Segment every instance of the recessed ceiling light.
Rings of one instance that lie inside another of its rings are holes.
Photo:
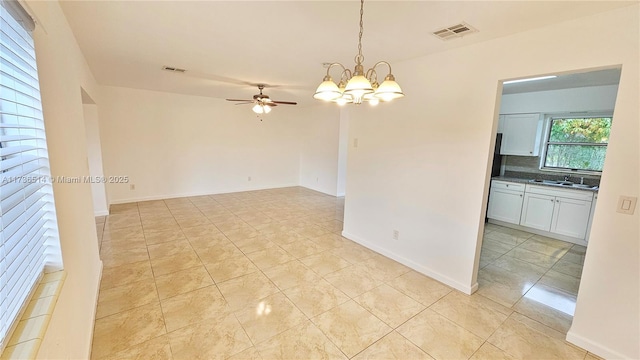
[[[507,81],[503,82],[504,85],[517,83],[542,80],[554,78],[558,77],[554,75],[552,76],[545,76],[539,77],[529,78],[514,80]]]

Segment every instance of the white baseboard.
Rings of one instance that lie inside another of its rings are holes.
[[[632,359],[635,357],[626,356],[615,351],[600,344],[594,342],[575,333],[570,329],[567,333],[566,340],[571,343],[584,349],[596,355],[606,359]]]
[[[255,187],[247,188],[227,189],[219,191],[205,192],[182,193],[145,196],[133,197],[122,199],[118,199],[110,201],[110,205],[117,204],[123,204],[137,202],[169,199],[176,198],[211,195],[224,194],[239,192],[264,190],[285,188],[290,187],[296,187],[301,186],[298,184],[280,184],[282,185],[273,186]]]
[[[303,185],[297,185],[301,187],[302,187],[315,191],[328,195],[336,197],[336,194],[334,193],[329,192],[322,190],[322,189],[311,186]]]
[[[107,210],[103,210],[101,211],[95,211],[94,214],[95,217],[101,216],[105,216],[109,215],[109,211]]]
[[[476,291],[478,287],[477,282],[470,286],[459,282],[448,277],[433,270],[404,257],[393,252],[373,244],[357,236],[344,231],[343,230],[342,236],[368,248],[378,253],[394,260],[414,270],[434,279],[458,290],[466,294],[470,295]]]
[[[548,231],[544,231],[532,228],[510,223],[505,222],[498,220],[492,219],[488,219],[488,222],[494,224],[510,228],[527,232],[568,242],[583,246],[587,246],[587,242],[583,239],[576,238],[568,236],[557,234]]]

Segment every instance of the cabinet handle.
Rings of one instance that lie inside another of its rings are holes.
[[[552,199],[549,201],[554,202],[554,199]]]
[[[523,197],[522,193],[521,195],[520,193],[520,197]]]
[[[557,200],[555,201],[559,203],[560,201],[561,200]]]

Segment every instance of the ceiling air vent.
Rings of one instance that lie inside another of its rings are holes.
[[[474,33],[478,32],[478,30],[467,24],[463,22],[463,23],[458,24],[445,28],[434,31],[433,35],[445,41],[455,38],[460,38],[468,34]]]
[[[173,67],[167,66],[163,66],[163,68],[162,69],[167,71],[183,73],[186,72],[186,69],[184,69]]]

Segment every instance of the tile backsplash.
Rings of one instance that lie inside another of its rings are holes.
[[[556,172],[544,171],[539,169],[540,161],[540,157],[524,156],[503,156],[504,172],[504,176],[518,178],[534,179],[553,180],[562,180],[565,175],[571,176],[569,180],[574,182],[579,183],[582,176],[584,179],[584,183],[595,186],[600,184],[600,176],[596,175],[587,175],[577,174],[570,172]]]

